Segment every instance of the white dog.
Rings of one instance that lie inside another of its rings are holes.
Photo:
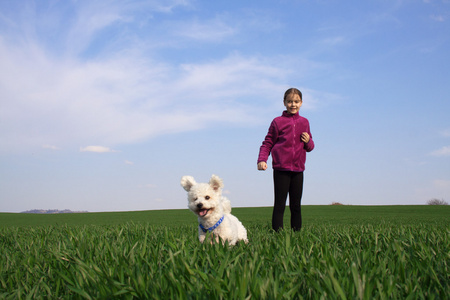
[[[197,183],[192,176],[183,176],[181,180],[181,185],[188,193],[188,208],[198,216],[199,226],[199,240],[203,243],[209,230],[214,236],[217,243],[220,237],[225,243],[226,239],[230,245],[235,245],[237,241],[242,240],[247,243],[247,231],[240,221],[236,217],[231,214],[231,206],[230,202],[226,197],[222,196],[223,180],[216,175],[212,175],[209,183]]]

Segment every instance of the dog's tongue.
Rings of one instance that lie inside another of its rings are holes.
[[[199,211],[199,216],[202,217],[203,217],[207,214],[208,210],[207,209],[203,209]]]

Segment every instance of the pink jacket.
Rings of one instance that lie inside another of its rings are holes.
[[[308,120],[298,114],[291,115],[285,110],[281,116],[276,118],[272,121],[267,134],[260,148],[258,163],[262,161],[267,162],[269,155],[272,154],[272,166],[274,170],[301,172],[305,171],[306,152],[311,152],[314,148],[314,140],[313,142]],[[302,132],[306,132],[311,136],[310,141],[306,144],[300,140]]]

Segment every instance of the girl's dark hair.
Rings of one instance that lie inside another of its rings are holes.
[[[284,95],[284,100],[286,100],[286,97],[291,94],[295,94],[299,95],[299,96],[302,101],[302,95],[301,91],[296,88],[291,88],[287,90]]]

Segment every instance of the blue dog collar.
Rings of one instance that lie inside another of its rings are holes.
[[[201,224],[199,224],[199,226],[202,230],[202,231],[206,233],[208,231],[212,232],[215,229],[221,224],[224,219],[224,216],[222,216],[222,218],[213,226],[207,229]]]

